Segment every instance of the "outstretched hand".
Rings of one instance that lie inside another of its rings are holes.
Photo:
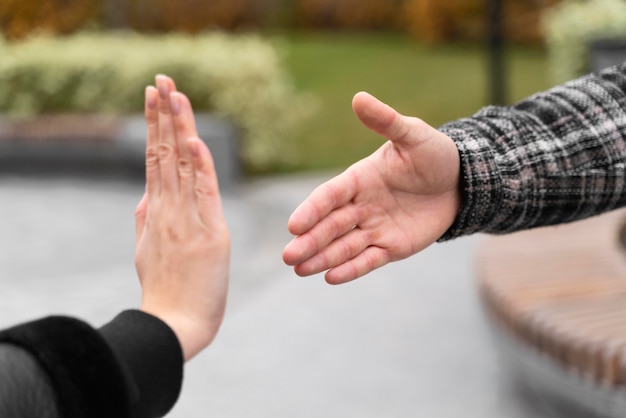
[[[211,154],[203,141],[198,138],[191,106],[187,97],[175,90],[174,82],[166,76],[156,76],[157,88],[150,86],[145,91],[145,114],[148,130],[146,156],[146,191],[136,210],[136,265],[142,288],[141,309],[159,318],[169,325],[178,337],[187,361],[212,341],[223,319],[228,282],[230,249],[230,236],[223,214],[217,179]]]
[[[343,173],[318,187],[292,214],[288,223],[289,232],[297,236],[284,248],[283,261],[293,266],[297,275],[306,276],[329,270],[325,273],[326,282],[333,284],[345,283],[364,275],[392,261],[403,259],[424,249],[441,237],[452,224],[459,209],[461,199],[459,189],[460,161],[456,146],[450,138],[419,119],[402,115],[369,94],[361,92],[353,98],[353,111],[365,126],[388,140],[373,154],[351,166]]]

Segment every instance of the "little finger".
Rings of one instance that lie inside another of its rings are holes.
[[[302,263],[295,266],[295,273],[301,276],[309,276],[341,265],[353,259],[359,255],[371,245],[369,233],[360,229],[356,228],[334,241],[319,253]]]
[[[374,246],[370,246],[362,252],[352,259],[331,269],[326,273],[325,280],[330,284],[342,284],[356,279],[390,262],[389,254],[382,248]]]
[[[358,212],[354,205],[345,205],[333,211],[318,223],[310,230],[304,234],[296,237],[288,244],[283,252],[283,260],[288,265],[295,265],[304,263],[307,260],[325,249],[331,242],[349,232],[359,223]]]

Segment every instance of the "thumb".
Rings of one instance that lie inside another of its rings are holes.
[[[417,126],[415,118],[409,118],[400,114],[394,109],[368,93],[364,92],[359,92],[354,97],[352,103],[353,111],[362,123],[369,129],[374,132],[399,145],[407,142],[410,138],[409,132]]]

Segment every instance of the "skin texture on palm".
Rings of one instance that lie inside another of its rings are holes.
[[[356,115],[367,128],[388,140],[371,155],[356,163],[341,174],[318,187],[293,213],[288,222],[288,229],[295,237],[283,250],[283,261],[293,267],[297,275],[306,276],[326,271],[325,278],[329,284],[341,284],[358,278],[390,262],[406,258],[424,249],[436,241],[452,224],[459,209],[461,200],[459,189],[460,161],[458,151],[452,139],[419,119],[402,115],[367,93],[362,92],[355,95],[352,105]]]
[[[146,155],[146,191],[136,210],[136,267],[142,288],[141,310],[158,317],[170,326],[179,339],[187,361],[211,343],[223,319],[228,284],[230,251],[230,237],[223,213],[217,179],[211,154],[204,142],[198,138],[191,105],[186,96],[176,91],[174,83],[168,76],[156,76],[156,87],[146,87],[145,114],[148,129]]]

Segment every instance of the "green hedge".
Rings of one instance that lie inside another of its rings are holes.
[[[551,69],[554,82],[559,83],[570,80],[588,72],[588,53],[589,43],[595,39],[610,38],[626,39],[626,2],[622,0],[565,0],[547,13],[543,22]]]
[[[211,111],[231,119],[242,131],[242,159],[255,169],[263,169],[284,161],[290,157],[289,131],[310,109],[309,99],[296,92],[274,44],[255,35],[236,36],[214,33],[197,36],[177,35],[146,36],[134,34],[82,34],[68,37],[39,37],[18,43],[0,42],[0,112],[21,116],[49,113],[83,112],[124,113],[143,112],[143,91],[146,85],[153,84],[155,74],[162,73],[173,77],[179,89],[188,95],[196,111]]]

